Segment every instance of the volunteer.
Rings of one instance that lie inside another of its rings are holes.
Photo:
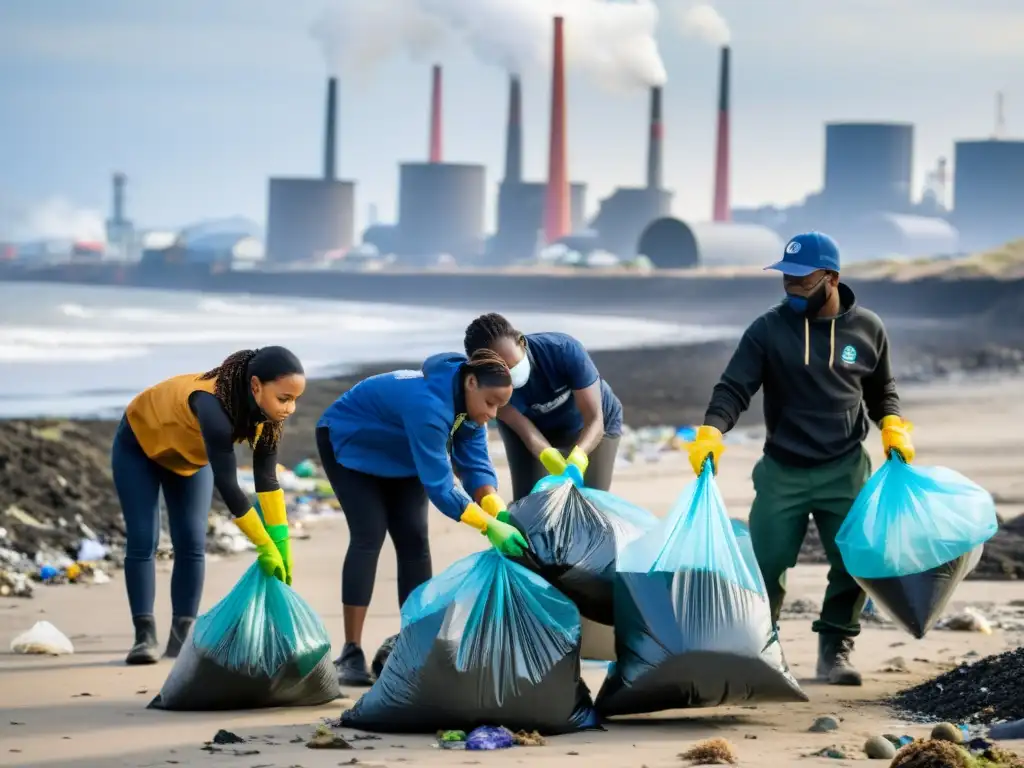
[[[364,623],[374,586],[378,557],[387,533],[396,550],[399,606],[417,586],[431,579],[432,570],[428,536],[428,501],[444,514],[482,532],[501,553],[518,557],[529,545],[514,527],[495,518],[507,508],[497,493],[497,477],[488,455],[486,425],[508,401],[512,391],[510,374],[503,360],[486,349],[468,358],[446,353],[426,359],[420,371],[397,371],[366,378],[335,401],[321,417],[315,434],[322,464],[345,515],[351,536],[342,571],[342,593],[345,645],[336,663],[340,684],[354,686],[372,683],[361,644]],[[463,488],[454,483],[458,473]]]
[[[560,333],[540,333],[523,336],[500,314],[485,314],[475,319],[466,329],[464,342],[467,355],[485,349],[498,353],[509,367],[515,392],[508,405],[498,411],[499,431],[505,447],[512,479],[514,501],[528,495],[538,480],[548,474],[561,474],[571,467],[579,471],[586,486],[602,490],[610,489],[622,425],[622,406],[580,342],[571,336]]]
[[[764,388],[764,414],[767,430],[764,454],[753,470],[755,498],[748,517],[753,546],[767,589],[775,627],[785,595],[785,572],[795,565],[812,515],[831,565],[821,615],[812,628],[819,636],[817,676],[835,685],[862,685],[861,675],[850,661],[866,596],[847,571],[834,541],[840,527],[872,469],[864,445],[872,421],[879,426],[886,457],[896,450],[908,463],[914,459],[909,424],[902,419],[886,331],[879,316],[857,304],[852,289],[839,281],[840,257],[838,245],[825,234],[814,232],[795,236],[786,246],[782,260],[767,268],[783,273],[784,302],[758,317],[747,329],[713,393],[703,422],[689,448],[691,466],[698,474],[709,456],[716,470],[724,448],[721,436],[732,428],[759,388]]]
[[[160,533],[160,493],[164,498],[174,557],[171,579],[172,625],[165,656],[176,657],[198,612],[205,573],[205,541],[214,486],[218,490],[239,528],[257,548],[259,566],[267,573],[291,584],[292,562],[284,496],[276,478],[277,448],[284,421],[293,413],[306,384],[303,368],[297,356],[281,346],[235,352],[209,373],[177,375],[143,391],[128,404],[111,448],[113,478],[124,516],[126,536],[125,580],[136,636],[126,660],[127,664],[150,664],[158,662],[157,635],[154,614],[155,584],[155,556]],[[255,485],[265,525],[238,483],[234,444],[246,441],[252,450]]]

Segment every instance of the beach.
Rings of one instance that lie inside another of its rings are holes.
[[[49,620],[74,641],[76,654],[58,659],[0,655],[0,736],[2,765],[63,766],[245,765],[318,767],[351,764],[371,766],[476,764],[475,755],[439,751],[430,737],[414,736],[352,741],[352,752],[313,751],[303,745],[322,718],[337,719],[342,705],[256,712],[180,714],[145,710],[170,669],[170,662],[132,669],[122,664],[132,634],[120,571],[111,584],[92,586],[43,587],[33,600],[0,600],[0,648],[39,619]],[[787,659],[811,700],[807,704],[751,706],[656,714],[608,724],[608,730],[549,739],[546,747],[516,749],[479,758],[492,765],[560,766],[579,763],[656,768],[683,764],[676,756],[703,738],[722,737],[732,742],[741,764],[769,768],[802,764],[805,756],[836,744],[861,760],[860,746],[868,736],[889,732],[925,736],[931,726],[901,723],[879,701],[899,690],[936,675],[969,654],[986,655],[1019,646],[1024,638],[1012,619],[1011,602],[1024,599],[1020,581],[972,582],[959,587],[951,613],[970,604],[995,622],[992,634],[935,630],[919,642],[888,625],[866,624],[854,658],[866,678],[863,689],[835,688],[812,682],[817,644],[807,615],[785,612],[780,633]],[[940,464],[960,471],[997,495],[1000,514],[1008,519],[1024,513],[1024,441],[1018,425],[1024,420],[1020,381],[964,380],[903,389],[906,414],[914,423],[919,465]],[[341,635],[340,566],[347,540],[345,524],[335,517],[308,525],[309,538],[295,541],[296,588],[323,617],[339,651]],[[673,452],[652,463],[636,463],[617,472],[614,492],[663,516],[692,475],[682,452]],[[722,461],[719,481],[731,516],[745,518],[753,495],[750,474],[761,444],[754,441],[731,444]],[[366,630],[368,650],[398,629],[394,557],[387,544],[381,558],[377,587]],[[458,558],[481,549],[481,537],[433,512],[431,535],[435,574]],[[210,559],[203,605],[206,610],[228,591],[252,560],[244,556]],[[791,573],[788,605],[804,599],[820,605],[827,567],[803,564]],[[161,562],[157,606],[161,634],[167,631],[169,563]],[[202,750],[221,727],[245,738],[247,743]],[[831,733],[807,733],[812,722],[821,715],[840,715],[840,729]],[[604,672],[587,664],[583,675],[595,694]],[[499,445],[492,443],[503,486],[509,481]],[[874,432],[866,443],[876,463],[881,460],[878,433]],[[883,672],[897,655],[906,661],[907,672]],[[336,729],[340,736],[353,737],[351,729]]]

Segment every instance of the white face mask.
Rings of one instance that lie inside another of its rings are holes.
[[[510,369],[513,389],[518,389],[526,385],[529,379],[531,371],[530,361],[528,355],[524,355],[520,362]]]

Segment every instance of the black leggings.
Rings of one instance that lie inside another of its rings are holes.
[[[499,433],[503,442],[512,479],[513,501],[518,500],[529,494],[539,480],[547,476],[548,472],[537,458],[532,455],[518,435],[509,427],[502,422],[498,422]],[[585,486],[605,491],[610,490],[620,437],[605,435],[599,444],[589,455],[589,464],[584,476]],[[546,437],[564,456],[568,455],[576,444],[577,436]]]
[[[345,606],[368,607],[372,596],[379,556],[386,534],[390,535],[396,551],[398,579],[398,598],[400,607],[412,591],[432,577],[432,567],[428,534],[429,500],[425,489],[418,477],[400,478],[384,478],[346,468],[337,462],[327,427],[319,427],[316,431],[317,447],[324,470],[345,515],[350,533],[350,540],[342,571],[342,601]]]
[[[125,584],[133,617],[153,615],[156,586],[155,559],[160,533],[160,514],[159,501],[161,490],[165,501],[174,556],[171,580],[171,597],[173,616],[195,617],[199,607],[205,575],[205,543],[214,486],[212,469],[207,465],[192,476],[181,476],[163,467],[145,455],[127,420],[123,418],[116,433],[112,450],[112,474],[124,517],[126,534],[125,566]]]

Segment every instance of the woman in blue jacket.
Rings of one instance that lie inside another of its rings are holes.
[[[468,356],[483,350],[496,351],[510,369],[514,392],[508,405],[498,410],[499,432],[504,443],[511,474],[514,501],[528,495],[536,483],[547,474],[561,474],[570,468],[581,475],[586,486],[606,491],[610,488],[622,427],[622,405],[598,371],[583,345],[574,337],[560,333],[543,333],[522,335],[502,315],[491,313],[476,318],[466,329],[464,344]]]
[[[450,518],[481,531],[504,555],[519,556],[529,547],[519,532],[507,522],[506,505],[496,493],[497,479],[488,454],[486,425],[513,394],[509,368],[496,353],[484,350],[468,358],[450,353],[427,358],[420,371],[402,370],[366,378],[336,400],[319,419],[316,435],[321,462],[344,512],[351,536],[341,575],[345,645],[336,664],[341,685],[360,686],[372,683],[361,644],[363,627],[374,585],[378,557],[387,533],[396,548],[399,605],[432,574],[427,525],[429,501]],[[454,483],[457,472],[463,487]]]

